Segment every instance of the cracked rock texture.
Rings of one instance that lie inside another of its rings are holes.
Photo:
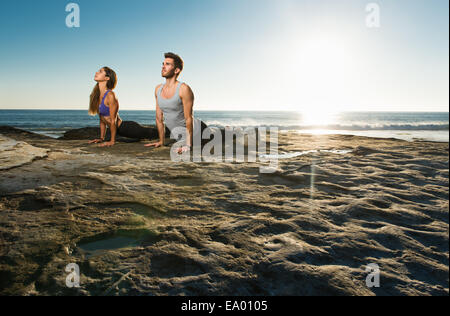
[[[448,143],[380,139],[343,135],[308,135],[291,132],[278,135],[280,151],[284,153],[313,151],[307,154],[280,160],[275,173],[260,174],[260,162],[237,163],[219,162],[199,163],[170,161],[170,146],[152,150],[144,147],[144,142],[119,142],[112,148],[99,148],[86,143],[89,133],[77,140],[53,139],[13,129],[0,129],[0,295],[449,295],[449,180]],[[81,268],[80,288],[67,288],[65,266],[74,262]],[[375,263],[380,267],[380,287],[368,288],[366,266]]]

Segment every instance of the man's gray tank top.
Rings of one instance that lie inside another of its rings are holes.
[[[162,90],[165,84],[160,87],[157,93],[158,100],[158,104],[164,115],[165,125],[172,131],[177,127],[182,127],[186,128],[186,123],[184,113],[184,109],[182,101],[180,97],[180,88],[183,83],[180,82],[176,89],[175,95],[172,98],[168,99],[163,98],[161,95]]]
[[[178,140],[186,141],[186,122],[184,112],[184,107],[182,101],[180,97],[180,87],[184,83],[180,82],[176,89],[175,95],[172,98],[168,99],[163,98],[161,95],[162,90],[165,84],[161,85],[161,86],[157,92],[158,104],[162,112],[163,112],[165,125],[166,125],[172,133],[176,127],[183,127],[183,135],[179,136]],[[194,117],[193,120],[193,133],[194,137],[199,135],[199,132],[201,138],[201,121]]]

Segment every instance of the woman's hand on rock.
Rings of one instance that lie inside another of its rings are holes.
[[[89,144],[96,144],[101,143],[104,141],[101,139],[97,139],[89,141],[88,145]]]
[[[146,144],[145,147],[151,147],[158,148],[163,146],[162,142],[158,142],[154,143]]]

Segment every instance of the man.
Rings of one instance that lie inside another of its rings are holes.
[[[156,106],[156,121],[159,138],[158,142],[145,145],[147,147],[157,148],[164,145],[165,135],[165,124],[172,133],[178,132],[183,128],[183,134],[178,141],[185,141],[185,145],[177,150],[178,154],[181,154],[192,149],[193,143],[194,122],[193,113],[194,94],[188,85],[177,80],[183,69],[184,63],[182,59],[177,55],[173,53],[166,53],[162,68],[162,77],[166,78],[166,83],[158,85],[155,90]],[[202,122],[196,121],[195,127],[202,126]]]

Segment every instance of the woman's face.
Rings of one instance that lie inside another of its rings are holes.
[[[104,69],[102,67],[100,70],[96,72],[94,80],[97,82],[104,82],[109,80],[109,77],[106,76],[106,73]]]

